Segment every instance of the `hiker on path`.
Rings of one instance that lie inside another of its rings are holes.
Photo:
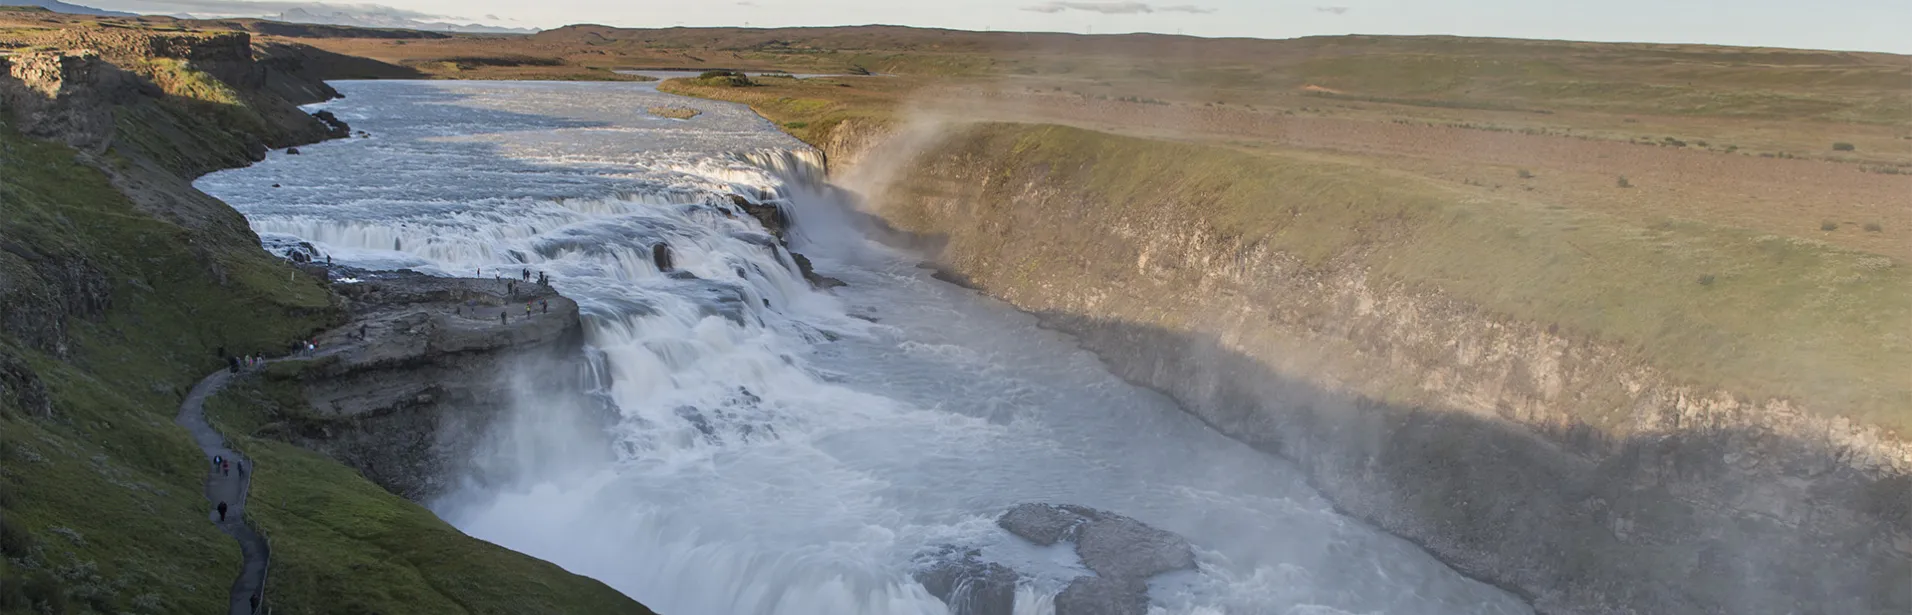
[[[225,502],[221,501],[217,505],[216,509],[218,513],[220,522],[225,523],[228,506]]]
[[[230,476],[230,462],[222,462],[220,465],[221,476]]]
[[[532,314],[532,303],[528,301],[525,305],[525,314],[528,319]]]
[[[508,318],[508,310],[501,310],[500,315],[501,325],[507,325],[508,323],[507,316]]]
[[[223,457],[216,455],[213,459],[213,463],[215,467],[219,467],[223,462]]]
[[[548,299],[541,299],[540,301],[541,313],[545,313],[548,314]]]

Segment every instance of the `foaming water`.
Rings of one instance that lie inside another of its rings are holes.
[[[241,209],[270,247],[307,240],[342,263],[453,275],[516,275],[533,268],[584,307],[593,381],[619,410],[606,455],[565,455],[600,438],[578,438],[579,410],[522,402],[477,460],[515,479],[472,484],[432,505],[440,515],[469,533],[592,576],[665,613],[942,613],[947,609],[909,577],[920,555],[948,544],[974,549],[1029,576],[1017,597],[1017,613],[1051,613],[1054,593],[1085,570],[1067,546],[1037,548],[994,527],[994,515],[1025,501],[1066,502],[1115,511],[1184,535],[1196,548],[1200,570],[1158,576],[1151,584],[1152,611],[1168,613],[1521,613],[1529,609],[1505,593],[1462,577],[1410,544],[1337,514],[1290,465],[1216,434],[1155,393],[1125,384],[1063,335],[1038,328],[1032,316],[929,277],[912,259],[863,240],[820,178],[817,156],[742,107],[664,96],[641,84],[342,82],[347,98],[326,107],[374,137],[331,142],[202,179],[198,186]],[[815,292],[797,275],[794,260],[731,197],[778,206],[795,221],[791,244],[849,287]],[[649,117],[641,109],[666,100],[706,111],[690,122]],[[688,277],[660,272],[650,256],[661,241]]]

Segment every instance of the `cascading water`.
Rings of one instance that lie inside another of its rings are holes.
[[[477,483],[432,504],[439,514],[470,533],[604,581],[664,613],[942,613],[946,607],[910,577],[920,555],[948,544],[972,548],[1029,576],[1018,594],[1017,613],[1048,613],[1054,593],[1085,570],[1067,547],[1037,548],[996,528],[992,519],[1012,504],[1033,501],[1077,503],[1125,514],[1189,538],[1200,569],[1157,576],[1151,583],[1152,611],[1177,613],[1514,613],[1528,609],[1509,595],[1464,578],[1404,541],[1336,514],[1289,464],[1225,439],[1152,392],[1124,384],[1064,336],[1038,328],[1032,317],[929,277],[912,259],[867,242],[848,223],[844,206],[823,186],[815,155],[742,107],[665,96],[642,84],[343,82],[347,98],[325,106],[373,137],[336,141],[202,179],[199,186],[245,212],[269,248],[307,240],[342,263],[452,275],[516,275],[534,268],[584,307],[594,379],[619,413],[608,435],[579,438],[577,410],[523,401],[476,460],[514,478]],[[789,256],[730,196],[779,205],[795,222],[791,244],[850,285],[831,294],[811,290]],[[706,110],[691,122],[650,117],[639,110],[666,99]],[[657,243],[668,243],[679,274],[659,271],[651,257]]]

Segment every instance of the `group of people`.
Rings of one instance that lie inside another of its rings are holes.
[[[230,476],[235,464],[229,460],[220,455],[214,455],[213,460],[214,470],[218,472],[222,476]],[[228,504],[224,501],[219,501],[216,506],[219,522],[225,522],[228,510]],[[243,462],[237,463],[237,470],[242,477],[244,473]]]

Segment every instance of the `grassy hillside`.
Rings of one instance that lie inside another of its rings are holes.
[[[1912,382],[1903,377],[1902,366],[1912,362],[1912,340],[1879,332],[1912,330],[1912,274],[1883,256],[1841,249],[1814,241],[1754,233],[1701,220],[1667,219],[1643,226],[1627,219],[1503,197],[1483,198],[1427,181],[1329,157],[1282,151],[1251,151],[1122,137],[1067,127],[997,124],[961,132],[955,141],[936,150],[940,159],[985,160],[1003,179],[992,183],[980,201],[1008,207],[1025,181],[1069,186],[1124,217],[1166,211],[1203,223],[1229,241],[1263,245],[1300,258],[1310,268],[1361,266],[1389,281],[1438,290],[1515,319],[1552,325],[1636,351],[1654,365],[1699,384],[1716,385],[1746,396],[1794,398],[1819,411],[1843,414],[1905,431],[1912,428]],[[1583,417],[1604,427],[1625,417]],[[935,185],[901,182],[897,190],[930,189]],[[1069,253],[1067,236],[1048,241]]]
[[[319,86],[284,71],[298,68],[295,56],[271,55],[254,64],[250,45],[229,35],[153,36],[182,57],[129,55],[147,33],[121,27],[102,40],[125,46],[70,82],[44,77],[24,85],[0,70],[0,96],[39,96],[33,88],[53,83],[66,93],[49,114],[26,119],[0,111],[0,312],[0,613],[221,613],[240,561],[237,544],[214,528],[201,493],[205,458],[173,419],[186,389],[225,362],[220,354],[281,353],[295,341],[340,321],[342,311],[326,285],[262,251],[240,214],[188,185],[195,174],[242,164],[263,148],[317,140],[324,128],[294,107],[292,96],[313,95]],[[244,442],[269,472],[259,472],[251,515],[274,539],[274,571],[267,599],[274,609],[298,612],[649,612],[599,583],[463,535],[418,506],[379,490],[347,468],[281,445]],[[26,130],[82,144],[88,151],[22,134]],[[27,34],[43,42],[77,35],[40,30]],[[23,48],[14,32],[0,31],[0,47]]]
[[[270,575],[276,613],[651,613],[604,584],[567,573],[554,565],[462,534],[427,510],[381,489],[354,471],[320,455],[273,439],[249,437],[277,413],[303,411],[304,399],[289,381],[268,377],[222,392],[207,404],[213,423],[258,464],[248,514],[274,544]]]
[[[238,563],[237,545],[209,524],[200,492],[204,459],[185,433],[171,423],[182,390],[221,364],[216,349],[235,353],[273,351],[330,321],[335,313],[329,293],[316,280],[296,275],[261,251],[195,243],[195,234],[138,211],[99,171],[77,162],[71,148],[21,137],[9,127],[0,127],[0,200],[7,210],[0,223],[6,254],[0,262],[10,283],[6,300],[13,317],[36,302],[69,300],[76,270],[95,269],[109,304],[79,311],[64,322],[64,343],[43,345],[17,335],[0,335],[0,362],[24,363],[0,396],[0,419],[6,433],[0,479],[4,481],[8,556],[3,611],[27,612],[31,602],[46,612],[209,612],[219,610]],[[214,266],[230,272],[222,285],[208,271]],[[43,389],[44,406],[33,396]]]

